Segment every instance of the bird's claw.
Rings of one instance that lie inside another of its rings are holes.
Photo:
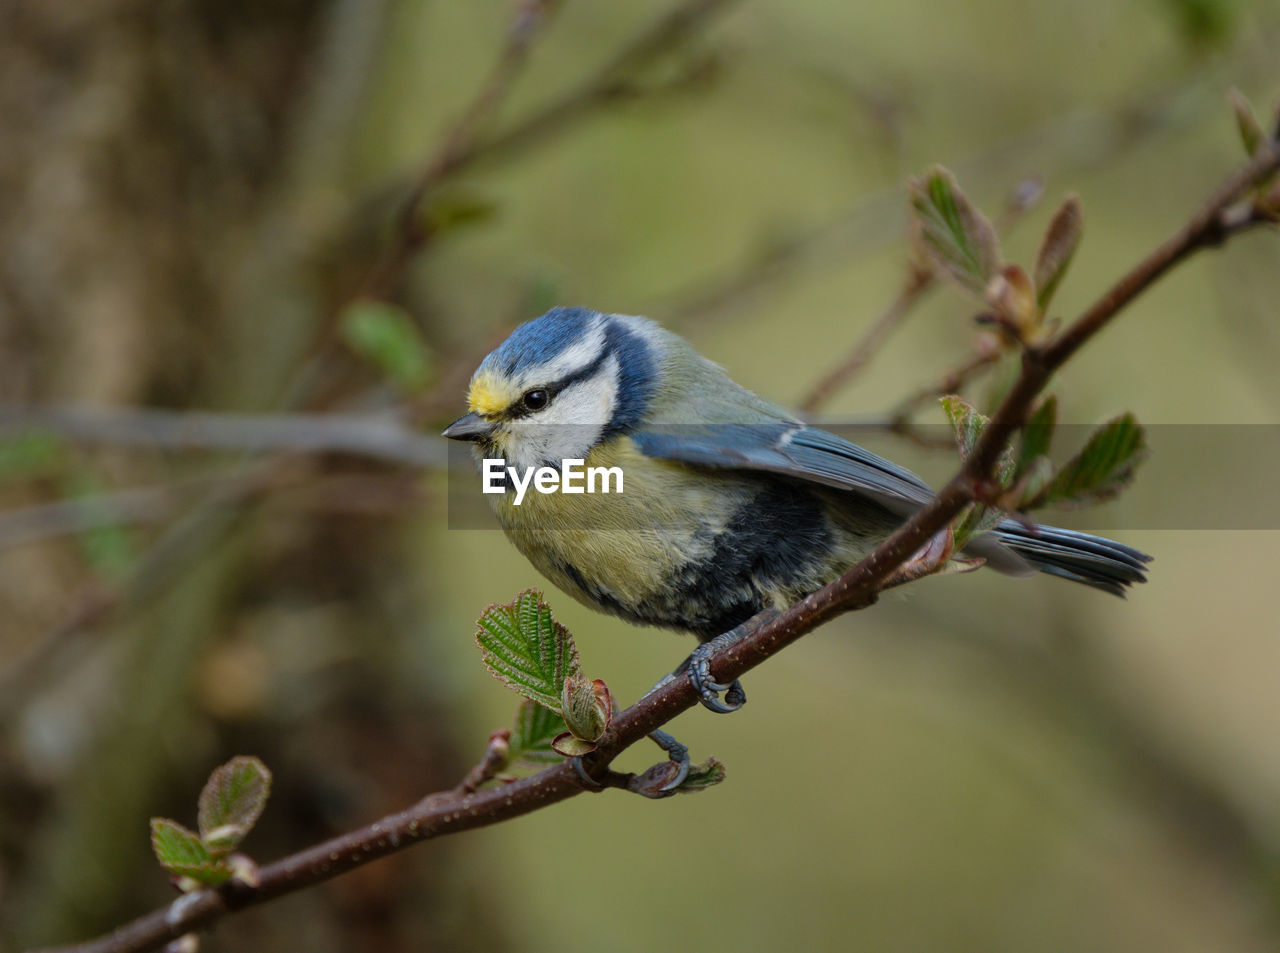
[[[736,679],[729,683],[718,682],[711,677],[710,660],[725,643],[719,641],[725,636],[720,636],[698,646],[690,655],[688,662],[688,671],[690,680],[698,694],[702,705],[712,711],[721,714],[731,713],[741,708],[746,702],[745,692],[740,681]],[[724,700],[718,697],[724,692]]]
[[[598,791],[603,789],[605,785],[593,778],[585,768],[582,761],[582,754],[571,758],[571,763],[576,774],[586,789]]]

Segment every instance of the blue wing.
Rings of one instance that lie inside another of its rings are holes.
[[[701,466],[766,471],[860,494],[905,517],[933,499],[933,491],[910,471],[828,432],[791,422],[757,425],[727,425],[676,426],[633,433],[632,437],[645,455]],[[993,569],[1017,576],[1039,570],[1119,595],[1132,583],[1145,581],[1146,554],[1110,540],[1075,531],[1046,526],[1026,526],[1015,520],[1004,520],[988,534],[970,541],[965,552],[983,557]]]
[[[789,421],[757,425],[741,424],[683,425],[634,432],[631,436],[645,455],[701,466],[766,471],[862,494],[900,515],[907,515],[933,499],[933,491],[912,472],[828,432]]]

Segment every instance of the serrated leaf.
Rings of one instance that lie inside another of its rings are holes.
[[[1267,136],[1257,118],[1252,106],[1248,100],[1238,89],[1233,87],[1228,91],[1228,98],[1236,119],[1242,141],[1248,156],[1252,157],[1256,155],[1261,143],[1266,140]]]
[[[980,298],[1000,267],[1000,250],[995,231],[989,221],[969,202],[951,172],[937,166],[922,177],[908,182],[913,241],[941,271]]]
[[[551,747],[551,740],[568,730],[562,715],[528,699],[523,699],[518,709],[510,741],[510,759],[512,763],[519,761],[527,764],[540,765],[556,763],[562,759]]]
[[[208,852],[199,834],[168,818],[152,818],[150,824],[152,849],[161,866],[176,876],[189,877],[203,884],[215,884],[224,882],[231,874]]]
[[[1056,396],[1050,395],[1043,400],[1027,421],[1023,428],[1019,448],[1016,471],[1018,478],[1022,477],[1034,461],[1049,454],[1056,426],[1057,408]]]
[[[682,783],[676,789],[678,793],[696,793],[721,783],[726,779],[726,770],[723,764],[713,757],[700,764],[691,766],[688,774]]]
[[[404,309],[381,301],[364,299],[353,302],[343,313],[339,325],[342,338],[351,349],[374,365],[394,384],[406,391],[419,391],[431,378],[432,363],[429,351],[412,319]]]
[[[477,621],[476,640],[482,651],[484,663],[493,675],[521,694],[556,712],[560,712],[560,694],[566,677],[581,675],[576,647],[571,636],[563,626],[553,620],[550,608],[543,602],[541,592],[530,590],[520,594],[512,604],[489,606]]]
[[[215,856],[220,856],[234,849],[255,824],[263,810],[270,792],[271,773],[259,759],[249,756],[237,756],[212,772],[200,795],[198,805],[198,827],[205,842]]]
[[[1131,413],[1127,413],[1108,422],[1095,430],[1082,450],[1062,467],[1045,494],[1045,502],[1063,506],[1076,506],[1101,502],[1114,498],[1131,481],[1135,468],[1148,454],[1144,430]]]

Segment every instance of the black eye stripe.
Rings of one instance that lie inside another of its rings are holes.
[[[559,392],[572,385],[595,376],[613,351],[606,346],[596,358],[589,364],[555,382],[530,388],[503,414],[510,419],[515,419],[529,415],[543,409],[551,403]],[[524,401],[528,395],[538,391],[546,392],[547,400],[540,408],[529,408]]]

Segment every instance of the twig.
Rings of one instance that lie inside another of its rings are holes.
[[[1138,295],[1194,251],[1213,246],[1257,223],[1257,217],[1231,206],[1247,188],[1280,168],[1280,150],[1270,145],[1230,177],[1181,229],[1117,282],[1059,336],[1046,345],[1026,348],[1021,373],[961,468],[937,496],[852,569],[776,617],[759,624],[712,660],[712,676],[723,683],[741,676],[819,625],[845,612],[869,606],[912,556],[955,518],[989,480],[997,459],[1052,374]],[[514,783],[471,793],[428,798],[408,810],[263,867],[258,887],[227,887],[190,894],[99,939],[63,950],[68,953],[130,953],[158,948],[171,939],[211,923],[235,909],[257,904],[330,878],[419,841],[497,823],[567,799],[586,790],[567,761]],[[584,766],[602,775],[621,752],[698,702],[690,680],[679,678],[667,682],[618,715]]]
[[[980,337],[976,352],[970,359],[943,374],[939,379],[906,396],[886,415],[885,420],[888,429],[900,432],[909,426],[910,418],[918,409],[936,398],[957,392],[971,379],[984,369],[995,363],[1003,353],[998,343],[984,335]]]
[[[533,43],[548,16],[559,4],[551,0],[519,0],[514,19],[507,32],[505,41],[487,80],[444,137],[439,146],[418,175],[398,211],[395,238],[383,260],[367,280],[364,295],[381,298],[389,293],[391,284],[410,258],[430,238],[430,231],[419,219],[420,209],[425,196],[444,179],[461,169],[481,153],[476,142],[484,126],[505,102],[526,62]]]
[[[175,498],[184,490],[190,491],[207,486],[210,479],[201,479],[191,483],[138,487],[0,511],[0,549],[28,544],[53,537],[80,533],[106,526],[151,522],[164,519],[172,514]]]
[[[594,74],[577,87],[537,112],[490,139],[478,143],[461,164],[466,164],[481,158],[492,159],[544,137],[601,104],[640,94],[643,90],[629,78],[666,54],[688,42],[705,22],[740,0],[685,0],[673,7],[637,35]]]
[[[282,413],[274,414],[241,414],[200,411],[171,411],[137,407],[109,409],[86,407],[25,408],[0,405],[0,438],[31,430],[49,432],[84,443],[170,448],[217,449],[257,452],[269,451],[300,453],[347,453],[422,468],[437,468],[447,465],[445,441],[435,435],[427,436],[409,429],[395,414]]]
[[[524,0],[488,80],[417,177],[400,208],[395,242],[366,284],[365,295],[377,297],[386,295],[396,277],[431,235],[419,221],[420,206],[428,194],[442,182],[482,159],[494,159],[545,137],[599,105],[638,93],[629,76],[669,51],[688,41],[700,24],[737,0],[687,0],[675,6],[632,39],[606,64],[577,87],[499,133],[484,138],[483,127],[505,101],[528,56],[532,43],[548,13],[558,5],[558,0]]]
[[[0,725],[6,722],[25,706],[32,693],[47,683],[46,670],[61,658],[69,656],[93,628],[110,619],[123,606],[135,605],[165,590],[183,564],[183,555],[199,549],[221,520],[244,509],[246,505],[302,478],[295,460],[279,457],[239,469],[216,485],[191,512],[171,526],[137,562],[124,582],[110,590],[94,582],[77,598],[71,612],[29,645],[0,672]]]
[[[907,275],[894,298],[858,340],[843,361],[817,381],[797,406],[802,414],[810,414],[829,401],[839,389],[848,385],[865,367],[910,312],[937,283],[937,275],[930,268],[913,265],[909,266]],[[1027,180],[1018,184],[1012,191],[995,223],[997,233],[1002,234],[1038,201],[1044,190],[1037,180]]]
[[[895,297],[867,329],[842,362],[818,380],[798,404],[798,410],[803,414],[810,414],[829,401],[840,388],[847,385],[867,364],[904,318],[936,282],[933,272],[911,268]]]

